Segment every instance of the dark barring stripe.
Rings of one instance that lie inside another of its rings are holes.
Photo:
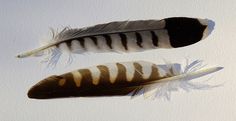
[[[121,39],[122,44],[126,51],[127,49],[128,51],[127,42],[127,38],[125,34],[121,33],[119,35]]]
[[[154,46],[158,47],[158,37],[155,33],[154,31],[150,31],[152,36],[152,42]]]
[[[72,42],[71,44],[72,40],[69,41],[65,42],[67,46],[69,49],[70,51],[71,49]]]
[[[137,42],[136,42],[138,46],[142,48],[142,36],[139,34],[141,33],[135,32],[135,34]]]
[[[93,36],[90,36],[91,41],[92,40],[95,45],[98,45],[97,40],[97,38]]]
[[[78,38],[78,42],[79,41],[81,46],[84,48],[85,48],[84,39],[85,38]]]
[[[143,79],[142,75],[144,72],[143,73],[143,69],[142,65],[138,64],[140,63],[134,62],[133,64],[135,69],[134,78],[133,76],[132,82],[139,82],[144,80],[146,79]]]
[[[117,83],[118,81],[121,85],[122,83],[125,84],[127,83],[127,77],[126,73],[127,69],[126,68],[123,64],[119,63],[116,63],[117,69],[118,69],[118,73],[117,77],[115,81]],[[118,84],[117,86],[119,86]]]
[[[109,35],[105,34],[102,36],[105,38],[106,42],[107,46],[108,45],[111,50],[112,48],[112,44],[111,46],[112,42],[111,37]]]

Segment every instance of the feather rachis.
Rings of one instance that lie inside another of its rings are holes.
[[[154,83],[150,89],[149,93],[152,93],[145,97],[153,99],[156,97],[163,98],[169,100],[170,100],[170,98],[171,92],[176,91],[177,91],[180,89],[187,91],[195,89],[208,89],[219,86],[217,85],[210,85],[201,83],[193,82],[190,80],[204,76],[208,74],[213,73],[222,69],[224,68],[222,67],[214,67],[205,69],[201,69],[200,65],[202,64],[202,61],[197,60],[186,66],[183,71],[180,71],[179,74],[175,75],[172,76],[168,78],[164,78],[156,81],[152,81],[150,85],[153,83]],[[173,67],[170,67],[170,70],[173,70],[171,68]],[[198,68],[198,69],[195,68],[199,67]],[[168,71],[170,72],[172,71]],[[193,70],[195,71],[192,71]]]

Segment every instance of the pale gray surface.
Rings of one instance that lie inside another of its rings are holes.
[[[235,68],[236,52],[235,46],[236,44],[236,0],[170,0],[128,0],[76,0],[72,1],[58,0],[44,0],[39,1],[27,0],[0,0],[0,50],[1,54],[0,59],[0,75],[2,78],[0,81],[0,121],[88,121],[118,121],[122,120],[133,121],[212,121],[234,121],[236,118],[236,80]],[[30,87],[41,79],[52,74],[57,74],[92,65],[108,62],[134,60],[145,60],[163,64],[163,58],[172,62],[183,62],[185,58],[198,59],[202,59],[211,65],[216,65],[226,67],[220,72],[215,73],[209,82],[212,84],[224,83],[224,86],[205,91],[195,91],[188,93],[181,91],[173,94],[171,101],[156,100],[152,101],[146,100],[142,98],[131,100],[127,97],[87,98],[78,98],[47,100],[35,100],[27,98],[27,91]],[[14,57],[18,53],[38,46],[39,40],[48,39],[49,27],[61,29],[63,26],[82,27],[107,22],[121,20],[154,19],[161,19],[172,16],[184,16],[206,18],[213,19],[216,23],[215,29],[209,37],[203,41],[191,46],[178,49],[164,50],[158,50],[126,55],[112,54],[95,54],[84,56],[77,56],[73,64],[65,66],[63,64],[54,69],[49,69],[38,63],[40,58],[31,58],[19,60]]]

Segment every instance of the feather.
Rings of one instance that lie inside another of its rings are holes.
[[[202,19],[182,17],[174,17],[160,20],[148,20],[126,21],[113,22],[102,24],[97,25],[85,28],[77,29],[66,28],[61,31],[62,32],[56,33],[52,31],[53,35],[52,40],[47,44],[43,46],[33,50],[17,55],[18,58],[23,58],[31,56],[42,55],[48,55],[46,60],[52,63],[56,63],[60,56],[62,52],[77,53],[81,54],[88,52],[98,53],[105,52],[114,52],[123,53],[132,52],[136,52],[154,49],[159,48],[174,48],[187,46],[195,43],[207,37],[212,31],[214,27],[214,22],[210,20],[206,19]],[[62,44],[65,47],[61,47]]]
[[[195,89],[207,89],[211,87],[210,85],[193,82],[190,80],[204,76],[222,69],[222,67],[215,67],[204,69],[198,70],[201,61],[195,61],[191,64],[187,65],[185,69],[180,69],[180,64],[175,64],[157,65],[153,63],[144,61],[135,61],[133,62],[126,62],[112,63],[99,65],[77,70],[60,75],[51,76],[41,81],[35,85],[29,90],[28,95],[29,98],[42,99],[58,98],[69,97],[86,97],[109,96],[121,96],[130,95],[132,99],[137,96],[142,95],[146,98],[163,97],[170,100],[170,95],[172,91],[176,91],[180,89],[186,90]]]

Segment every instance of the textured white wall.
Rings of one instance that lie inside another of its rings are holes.
[[[133,121],[212,121],[234,121],[236,118],[236,79],[235,69],[236,51],[235,47],[236,45],[236,0],[136,0],[66,0],[44,0],[38,1],[34,0],[0,0],[0,78],[0,120],[3,121],[101,121],[118,121],[122,120]],[[173,93],[171,101],[156,100],[152,101],[141,98],[131,100],[127,97],[87,98],[56,99],[54,100],[36,100],[28,99],[26,94],[29,88],[41,79],[50,75],[64,73],[64,72],[88,66],[108,62],[132,60],[146,60],[158,63],[163,63],[163,58],[172,62],[183,62],[185,58],[200,59],[211,65],[216,65],[225,67],[223,70],[214,74],[209,83],[214,84],[224,83],[224,86],[205,91],[195,91],[188,93],[182,91]],[[38,41],[49,38],[49,27],[56,28],[61,28],[65,26],[80,27],[92,25],[111,21],[124,20],[149,19],[160,19],[172,16],[184,16],[205,18],[209,18],[215,21],[216,25],[215,29],[208,38],[194,45],[178,49],[164,50],[157,50],[139,53],[122,55],[116,54],[95,54],[82,56],[82,55],[77,56],[73,64],[65,66],[58,66],[54,69],[46,68],[39,63],[39,58],[32,58],[20,60],[13,57],[18,53],[38,46]]]

